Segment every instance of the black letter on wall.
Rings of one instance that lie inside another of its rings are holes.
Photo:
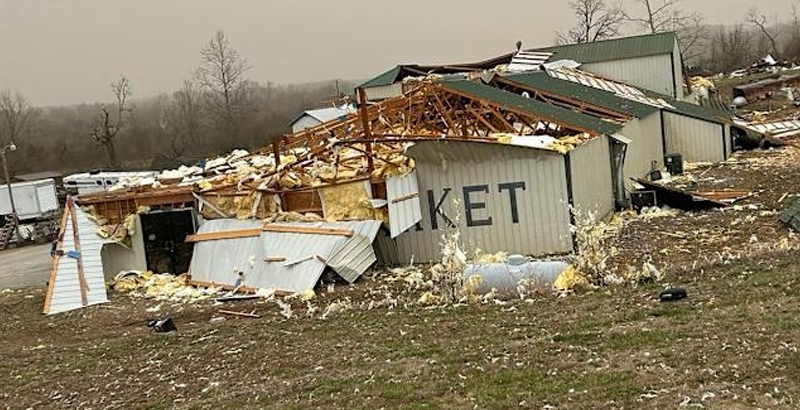
[[[463,187],[463,193],[467,222],[467,227],[478,226],[488,226],[492,225],[492,218],[490,217],[484,219],[474,220],[472,211],[478,209],[486,209],[486,202],[473,202],[470,197],[470,194],[474,192],[483,192],[487,194],[489,193],[489,189],[488,185],[478,185],[476,186],[467,186]]]
[[[443,188],[443,195],[437,203],[435,199],[433,190],[428,190],[427,192],[429,207],[431,226],[432,230],[438,230],[438,222],[437,215],[441,216],[450,228],[455,228],[455,224],[447,217],[441,209],[442,204],[448,195],[452,190],[449,188]]]
[[[515,223],[519,223],[518,207],[517,200],[516,190],[519,189],[526,190],[525,182],[502,183],[498,185],[500,194],[505,190],[509,190],[510,204],[511,208],[512,222]]]

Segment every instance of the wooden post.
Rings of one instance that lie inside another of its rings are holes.
[[[368,116],[366,94],[363,88],[358,88],[357,92],[359,96],[360,114],[363,128],[364,138],[368,140],[372,140],[372,135]],[[371,175],[374,169],[372,145],[371,141],[365,142],[365,150],[367,154],[367,161],[368,171]]]
[[[275,161],[276,170],[279,165],[281,165],[280,154],[280,140],[279,140],[277,141],[276,141],[271,144]]]
[[[74,203],[68,203],[67,205],[69,210],[72,224],[75,250],[78,254],[77,263],[81,300],[83,306],[88,306],[88,299],[87,290],[88,286],[85,279],[83,261],[83,256],[81,251],[78,222],[74,207],[75,207]]]
[[[66,200],[66,205],[61,220],[57,242],[55,255],[53,255],[53,259],[45,299],[43,310],[43,314],[48,314],[50,310],[56,277],[61,256],[60,255],[63,248],[63,243],[69,211],[69,204],[72,200],[69,195]]]

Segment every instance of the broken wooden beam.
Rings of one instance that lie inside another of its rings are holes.
[[[354,234],[352,229],[325,228],[321,227],[309,227],[289,225],[282,225],[268,224],[261,229],[266,232],[290,233],[323,235],[334,235],[350,237]]]
[[[250,318],[262,318],[260,317],[262,316],[251,313],[234,311],[224,310],[219,310],[218,312],[222,314],[236,316]]]
[[[215,240],[230,239],[252,237],[256,237],[261,235],[261,228],[255,228],[253,229],[234,230],[190,235],[186,236],[186,242],[194,243],[199,242]]]

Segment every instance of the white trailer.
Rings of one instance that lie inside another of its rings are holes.
[[[92,172],[75,174],[68,176],[63,179],[63,184],[65,189],[73,194],[82,195],[105,191],[118,183],[121,179],[148,178],[156,178],[160,172],[154,171],[143,171],[139,172]]]
[[[56,189],[56,182],[52,179],[45,179],[34,181],[17,183],[13,183],[11,187],[13,194],[14,203],[19,221],[31,221],[49,218],[59,210],[59,206]],[[8,185],[4,184],[0,187],[0,215],[9,215],[13,212],[8,191]]]

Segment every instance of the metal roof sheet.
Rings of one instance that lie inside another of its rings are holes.
[[[353,281],[375,262],[371,245],[381,225],[380,221],[365,221],[294,223],[280,223],[274,225],[331,228],[348,228],[354,231],[354,236],[316,235],[281,232],[263,232],[259,237],[239,238],[200,242],[195,245],[190,270],[193,280],[234,285],[239,278],[239,271],[244,273],[246,285],[260,288],[302,292],[315,286],[327,265],[332,263],[337,266],[335,270],[349,281]],[[199,229],[199,234],[234,230],[259,228],[264,224],[257,220],[218,219],[205,222]],[[267,256],[286,258],[280,262],[265,262]],[[370,245],[368,251],[364,246],[365,241]]]
[[[538,118],[561,125],[565,127],[600,134],[612,134],[621,129],[621,125],[598,119],[594,117],[537,101],[518,95],[476,82],[463,81],[443,82],[444,88],[476,98],[487,100],[496,104],[523,111]]]
[[[533,72],[506,76],[505,78],[525,88],[543,91],[571,98],[614,111],[629,115],[636,118],[642,118],[658,111],[658,107],[642,103],[621,97],[609,91],[551,76],[544,72]]]
[[[536,70],[540,69],[540,66],[547,62],[551,57],[553,53],[549,52],[519,51],[514,55],[506,70],[514,72]]]
[[[565,68],[547,70],[547,74],[552,77],[563,80],[612,93],[620,97],[643,104],[649,105],[660,108],[674,108],[662,98],[655,98],[649,97],[641,90],[635,87],[620,82],[607,79],[591,73],[575,69]]]
[[[671,53],[675,50],[676,38],[674,32],[660,33],[626,37],[585,43],[538,48],[531,51],[550,52],[554,54],[552,58],[561,60],[566,59],[574,60],[584,64],[642,57]]]

